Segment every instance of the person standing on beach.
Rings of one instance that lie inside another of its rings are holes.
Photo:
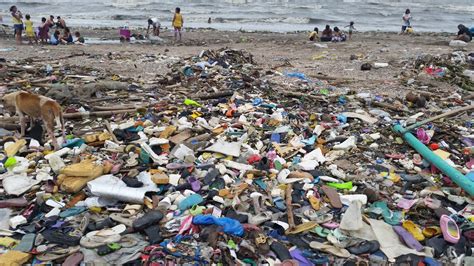
[[[39,37],[42,44],[44,44],[48,43],[49,37],[49,32],[50,24],[44,16],[41,20],[42,22],[41,26],[39,28]]]
[[[348,27],[349,29],[349,39],[353,38],[352,37],[353,31],[356,30],[354,26],[354,22],[352,20],[349,25],[348,25],[344,27]]]
[[[66,23],[64,19],[63,19],[59,16],[57,16],[57,22],[56,24],[57,28],[65,29],[66,27]]]
[[[403,20],[403,24],[401,30],[401,34],[405,33],[406,29],[411,26],[410,21],[412,18],[411,14],[410,9],[406,9],[405,13],[402,18]]]
[[[33,43],[33,39],[37,44],[37,39],[36,34],[34,30],[33,23],[29,14],[26,14],[25,19],[26,17],[26,21],[24,22],[25,26],[25,30],[27,38],[28,38],[29,44],[31,44]]]
[[[22,13],[18,10],[16,6],[12,6],[11,5],[10,10],[12,16],[12,20],[14,27],[14,31],[17,45],[23,44],[21,39],[22,37],[22,32],[24,28],[22,19],[23,17]]]
[[[175,10],[175,13],[173,19],[172,24],[174,28],[174,38],[176,42],[178,36],[179,34],[179,41],[181,41],[181,30],[183,26],[184,22],[182,15],[180,12],[180,8],[178,6]]]

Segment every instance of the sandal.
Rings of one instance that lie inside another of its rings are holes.
[[[420,227],[410,220],[404,220],[402,224],[403,228],[404,228],[413,235],[416,240],[419,241],[423,241],[425,238]]]
[[[338,193],[337,193],[336,189],[330,187],[323,184],[322,189],[326,196],[328,198],[330,203],[333,208],[342,208],[342,206],[343,206]]]

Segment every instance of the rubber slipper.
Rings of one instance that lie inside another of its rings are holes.
[[[66,209],[67,210],[61,212],[59,215],[62,218],[66,218],[71,216],[75,216],[81,213],[86,211],[88,209],[85,207],[73,207]]]
[[[351,253],[347,250],[343,248],[336,247],[332,245],[330,245],[326,243],[321,243],[316,241],[312,241],[311,243],[310,241],[310,246],[312,249],[316,249],[322,251],[326,253],[329,253],[338,257],[347,258],[351,257]]]
[[[153,244],[157,244],[163,241],[163,237],[161,235],[160,225],[154,225],[153,226],[147,227],[144,231],[148,238],[148,242],[153,245]]]
[[[308,219],[312,221],[316,221],[316,220],[318,217],[319,216],[317,212],[313,209],[307,209],[303,211],[303,215],[308,218]]]
[[[320,226],[317,226],[313,231],[319,236],[325,238],[331,233],[331,230],[328,229]]]
[[[109,215],[109,218],[118,223],[123,224],[128,227],[132,227],[133,226],[133,222],[135,219],[136,218],[132,218],[132,216],[128,214],[118,213],[113,213]]]
[[[339,228],[340,224],[335,222],[327,222],[319,224],[323,227],[330,229],[334,229]]]
[[[80,239],[80,245],[87,248],[96,248],[105,244],[119,242],[121,238],[120,234],[124,232],[126,229],[125,225],[122,224],[108,229],[104,229],[97,231],[93,231],[88,233]]]
[[[430,238],[441,234],[441,228],[437,226],[428,226],[430,227],[425,227],[422,231],[423,235],[427,238]]]
[[[49,249],[44,253],[42,254],[36,255],[36,259],[41,260],[39,261],[45,262],[54,261],[68,256],[80,250],[80,246],[74,246],[66,248],[61,248],[60,246],[56,246]]]
[[[157,210],[152,210],[141,217],[135,220],[132,225],[134,229],[140,231],[152,225],[156,224],[163,219],[164,216],[163,213]]]
[[[383,218],[385,222],[391,225],[399,225],[401,221],[403,216],[402,212],[394,211],[390,210],[388,207],[386,202],[382,201],[377,201],[372,204],[369,210],[369,212],[376,213],[382,215]]]
[[[253,231],[251,232],[250,232],[249,236],[254,242],[257,248],[258,253],[264,255],[268,254],[270,250],[269,240],[268,239],[266,235],[261,231]]]
[[[318,225],[316,222],[312,221],[308,222],[306,222],[298,225],[285,231],[285,234],[298,234],[303,232],[308,231],[312,229]]]
[[[441,237],[434,237],[427,240],[426,243],[427,246],[433,248],[434,252],[434,254],[433,254],[435,258],[439,258],[442,254],[444,254],[446,250],[448,245],[446,241]]]
[[[88,227],[86,228],[90,231],[96,231],[111,227],[112,227],[116,224],[115,223],[110,217],[107,217],[106,219],[93,223],[89,223]]]
[[[447,242],[455,244],[459,241],[460,237],[460,233],[459,228],[455,221],[450,217],[446,215],[442,215],[440,219],[440,225],[442,233],[444,238]]]
[[[178,206],[180,210],[184,211],[190,208],[195,205],[198,205],[204,201],[203,197],[201,195],[197,194],[192,194],[179,202]]]
[[[88,226],[90,222],[90,215],[89,213],[85,213],[81,219],[80,225],[76,227],[73,231],[69,233],[70,235],[75,236],[82,237]]]
[[[418,165],[422,165],[423,161],[423,160],[420,154],[414,154],[413,157],[413,162],[414,164],[420,166]]]
[[[402,224],[403,228],[412,234],[417,241],[423,241],[425,238],[420,227],[410,220],[404,220]]]
[[[424,204],[428,207],[434,210],[440,208],[442,203],[441,202],[440,200],[434,198],[426,197],[428,198],[424,198]]]
[[[273,202],[276,208],[283,212],[286,211],[287,208],[284,200],[282,199],[284,198],[279,197],[275,197],[273,200]]]
[[[308,199],[313,209],[317,211],[318,210],[319,210],[321,206],[321,203],[320,199],[313,195],[312,195],[308,197]]]
[[[262,212],[263,198],[263,194],[262,194],[258,192],[252,192],[250,195],[250,196],[252,199],[252,201],[255,213],[258,214]]]
[[[22,238],[20,242],[13,250],[25,252],[27,253],[31,251],[34,245],[36,237],[36,234],[25,234]]]
[[[413,237],[413,235],[406,230],[401,226],[393,226],[394,231],[398,234],[400,238],[407,246],[416,250],[419,251],[423,250],[423,246]]]
[[[103,245],[98,247],[97,250],[97,254],[100,256],[104,256],[114,252],[122,248],[120,244],[116,243],[108,243],[110,244]]]
[[[191,176],[187,178],[188,183],[191,184],[191,187],[194,192],[198,192],[201,188],[201,182],[193,176]]]
[[[375,252],[380,249],[380,245],[378,241],[376,240],[372,240],[374,241],[364,241],[354,246],[349,247],[348,250],[351,254],[359,255],[360,254],[370,254]]]
[[[273,241],[271,245],[270,244],[270,248],[276,255],[281,261],[288,260],[292,259],[291,255],[287,247],[278,241]]]
[[[41,234],[49,243],[61,245],[71,246],[75,246],[79,245],[79,244],[81,237],[71,236],[67,234],[66,234],[59,230],[49,229],[44,231]]]
[[[348,190],[352,189],[353,186],[352,181],[348,181],[350,182],[341,183],[329,182],[331,183],[326,183],[327,186],[337,189],[343,189]]]
[[[84,257],[83,253],[81,252],[77,252],[68,256],[62,264],[61,266],[77,266],[83,261]]]
[[[327,186],[323,184],[322,189],[326,196],[329,200],[332,207],[335,208],[342,208],[342,203],[340,199],[339,195],[335,189]]]
[[[267,221],[270,221],[272,218],[272,213],[268,211],[264,212],[262,212],[256,215],[252,215],[248,216],[248,221],[250,224],[259,225]]]

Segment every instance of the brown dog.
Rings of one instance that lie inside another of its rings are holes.
[[[57,102],[50,98],[44,96],[33,94],[23,91],[18,91],[4,95],[3,99],[4,103],[4,107],[17,113],[20,119],[21,131],[21,136],[25,136],[26,119],[25,114],[29,117],[32,122],[35,119],[42,119],[46,128],[48,134],[56,150],[60,148],[54,135],[54,130],[55,124],[61,124],[62,134],[64,140],[65,138],[65,132],[63,116],[61,107]]]

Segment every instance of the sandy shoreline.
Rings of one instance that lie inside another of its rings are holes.
[[[324,43],[328,48],[318,48],[314,42],[307,41],[307,33],[258,33],[206,30],[201,29],[186,32],[182,43],[174,43],[172,32],[163,29],[161,36],[166,42],[161,44],[106,44],[58,46],[24,45],[17,48],[11,36],[0,39],[1,47],[14,47],[14,51],[0,52],[0,56],[8,60],[34,58],[47,64],[51,60],[82,52],[85,56],[66,58],[59,62],[65,65],[75,65],[85,67],[99,68],[118,75],[146,81],[157,75],[167,73],[165,58],[194,56],[204,49],[217,49],[225,47],[233,49],[244,49],[253,54],[256,62],[264,69],[271,69],[281,72],[301,72],[314,79],[322,79],[344,88],[375,91],[384,94],[392,94],[402,89],[418,89],[414,86],[407,86],[406,81],[415,77],[410,65],[416,57],[425,54],[438,55],[450,53],[458,49],[447,46],[452,36],[446,33],[415,34],[410,36],[383,32],[368,32],[356,33],[351,41],[340,43]],[[79,30],[85,38],[112,40],[118,40],[118,33],[117,29],[99,28],[79,28],[74,30]],[[364,62],[375,63],[388,63],[389,67],[361,72],[360,67]],[[159,56],[164,60],[140,60],[147,55]],[[112,54],[121,60],[97,59]],[[436,90],[438,85],[430,81],[428,90]],[[472,51],[474,47],[472,42],[462,50]],[[351,55],[359,58],[350,61]],[[439,86],[451,86],[441,82]]]

